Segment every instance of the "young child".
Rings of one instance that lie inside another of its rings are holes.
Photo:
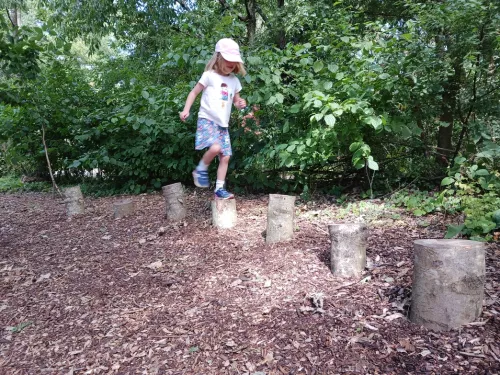
[[[239,80],[234,74],[246,75],[246,73],[237,43],[231,39],[225,38],[218,41],[215,48],[215,53],[205,67],[205,71],[196,85],[188,95],[184,108],[180,115],[182,121],[186,120],[190,113],[190,109],[198,94],[203,91],[198,116],[195,144],[195,149],[200,150],[208,148],[196,168],[192,173],[195,185],[199,187],[209,187],[208,167],[217,154],[219,161],[215,191],[215,198],[226,199],[234,198],[234,194],[227,192],[224,188],[225,180],[232,149],[228,129],[230,116],[233,102],[237,108],[242,109],[246,107],[246,101],[238,95],[242,87]]]

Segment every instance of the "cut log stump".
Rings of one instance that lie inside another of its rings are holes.
[[[236,199],[219,199],[215,198],[211,203],[212,215],[212,224],[216,227],[222,229],[226,229],[231,228],[235,226],[237,221]]]
[[[483,243],[474,241],[454,239],[423,239],[414,241],[414,268],[410,321],[430,329],[440,331],[453,329],[476,320],[481,315],[484,293],[485,271],[485,251]]]
[[[266,239],[266,243],[270,244],[279,242],[288,241],[293,238],[295,213],[295,196],[273,194],[269,194],[269,200],[267,218]]]
[[[162,187],[163,195],[165,199],[166,205],[166,219],[174,221],[180,221],[186,217],[186,210],[184,200],[184,192],[183,187],[181,183],[176,183],[168,185]]]
[[[70,187],[64,189],[63,192],[65,198],[64,201],[66,208],[67,215],[70,216],[76,215],[84,213],[84,199],[79,184],[78,186]]]
[[[113,207],[114,209],[114,218],[118,219],[132,214],[135,210],[135,204],[133,200],[131,199],[127,199],[122,201],[114,203]]]
[[[346,277],[359,277],[363,271],[366,265],[367,229],[365,223],[345,223],[341,224],[332,224],[328,225],[331,242],[331,271],[335,276]]]

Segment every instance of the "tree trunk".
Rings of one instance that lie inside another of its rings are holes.
[[[170,184],[162,187],[163,195],[165,199],[166,207],[166,216],[168,220],[177,221],[184,219],[186,215],[186,211],[184,201],[184,194],[182,185],[179,181],[179,183]]]
[[[212,224],[216,227],[222,229],[226,229],[234,227],[236,224],[237,220],[236,199],[215,199],[211,202],[212,214]]]
[[[367,228],[365,224],[359,223],[347,223],[345,224],[332,224],[328,226],[331,240],[331,271],[335,276],[348,277],[359,277],[363,271],[366,265]]]
[[[286,33],[283,24],[279,24],[279,28],[277,31],[277,44],[280,49],[284,49],[286,45]],[[285,2],[284,0],[277,0],[277,5],[280,13],[283,10]]]
[[[273,243],[287,241],[293,238],[294,227],[295,205],[294,207],[296,196],[291,196],[274,194],[270,194],[269,199],[267,220],[266,239],[266,243]]]
[[[257,20],[256,16],[257,10],[257,5],[256,0],[245,0],[245,5],[247,13],[246,19],[247,29],[247,35],[248,45],[252,45],[255,39],[256,32],[257,26]]]
[[[485,268],[485,256],[484,243],[466,240],[428,239],[414,241],[414,268],[410,320],[415,323],[434,330],[446,330],[458,328],[477,319],[481,313],[484,294]]]
[[[70,217],[74,215],[83,214],[84,212],[84,200],[83,195],[81,191],[80,186],[76,186],[72,187],[64,188],[64,192],[66,208],[67,213]]]
[[[446,166],[450,164],[453,153],[453,149],[452,140],[454,123],[457,104],[457,97],[460,85],[461,73],[461,68],[457,56],[453,62],[454,74],[451,78],[450,76],[447,81],[443,83],[443,90],[441,108],[441,112],[439,120],[446,125],[442,126],[441,123],[438,130],[437,149],[437,161],[441,164]],[[452,48],[452,43],[450,35],[445,35],[436,39],[437,47],[443,60],[450,57],[449,52]]]

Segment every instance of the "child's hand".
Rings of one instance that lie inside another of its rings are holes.
[[[185,122],[184,121],[189,117],[190,114],[189,111],[183,111],[179,114],[181,121]]]
[[[239,109],[244,109],[247,105],[246,100],[242,98],[239,98],[235,104]]]

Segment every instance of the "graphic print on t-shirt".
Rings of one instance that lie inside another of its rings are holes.
[[[221,107],[224,108],[225,108],[226,102],[228,102],[229,93],[228,91],[228,87],[226,83],[222,83],[221,86]]]

